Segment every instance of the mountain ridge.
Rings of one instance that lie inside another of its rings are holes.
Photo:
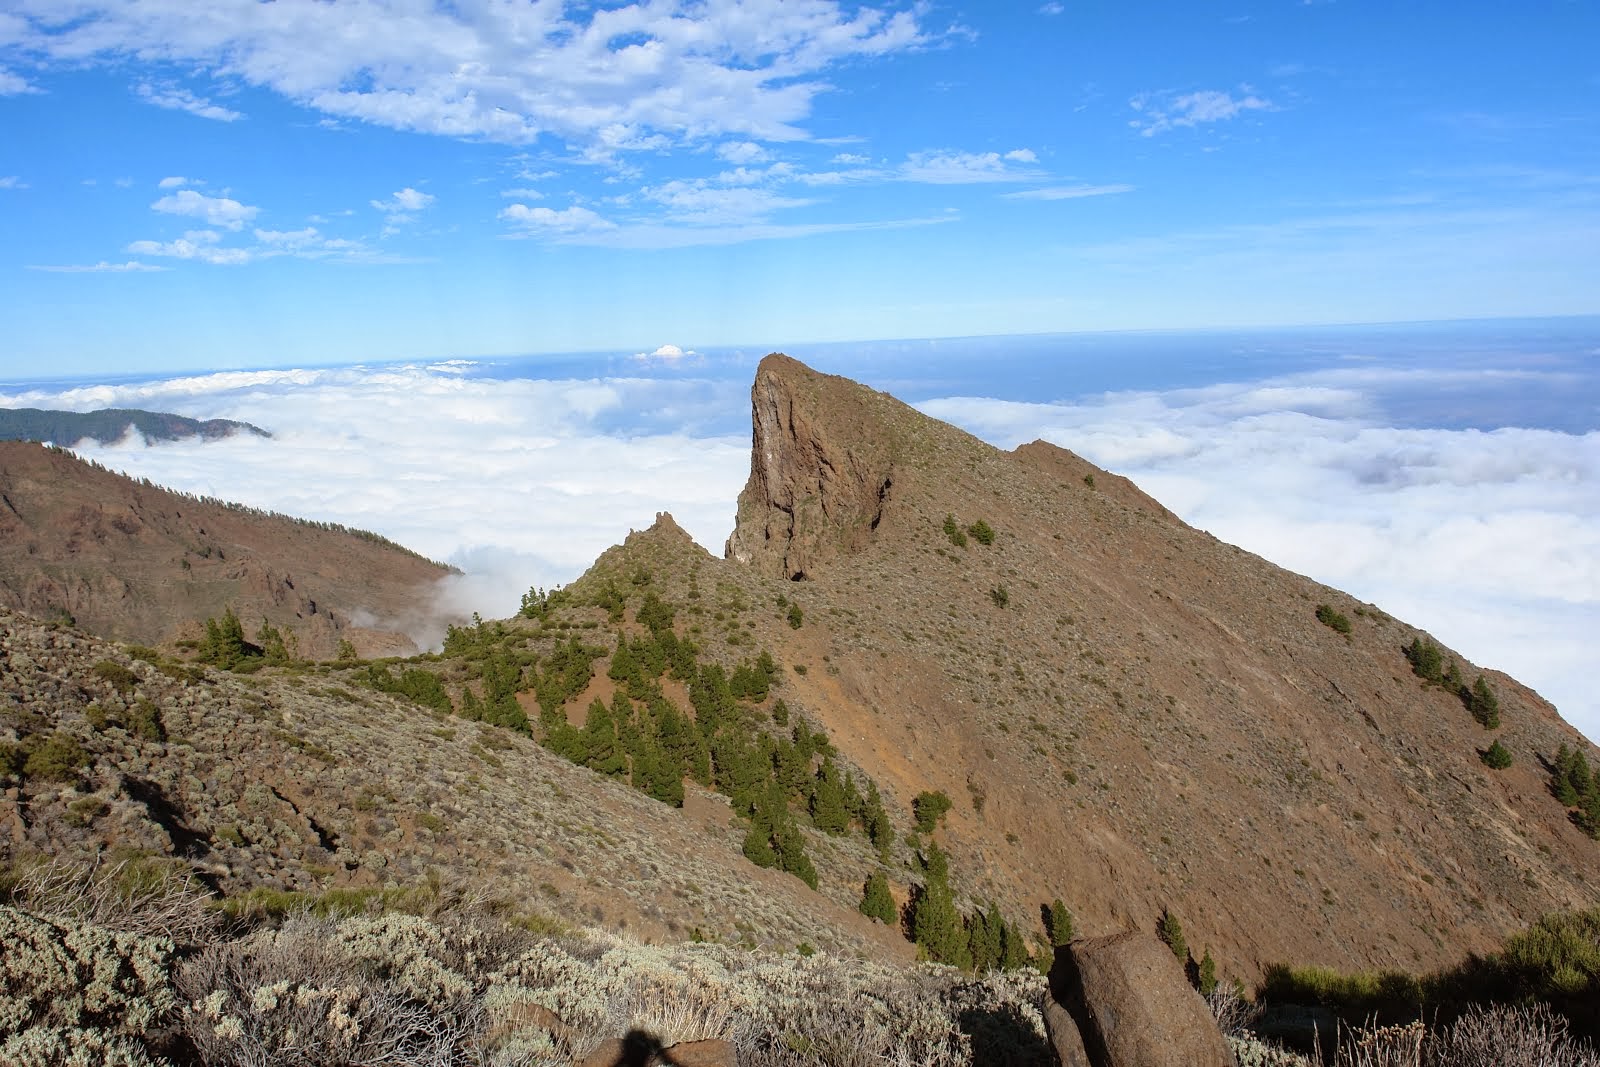
[[[224,419],[201,420],[175,414],[137,409],[99,409],[83,412],[29,408],[0,408],[0,441],[21,440],[70,446],[84,439],[94,439],[106,445],[119,440],[135,429],[147,441],[174,441],[197,436],[207,440],[216,440],[242,433],[268,438],[272,436],[268,431],[249,423]]]
[[[227,888],[402,884],[427,872],[554,888],[548,899],[672,936],[703,927],[708,935],[782,947],[798,941],[903,956],[911,950],[892,927],[844,921],[869,875],[884,875],[900,908],[927,890],[932,844],[939,844],[960,910],[990,909],[1037,940],[1041,904],[1063,899],[1089,936],[1180,916],[1196,954],[1208,948],[1224,973],[1252,982],[1276,962],[1419,970],[1454,963],[1549,911],[1592,905],[1598,852],[1549,793],[1544,765],[1562,744],[1594,751],[1539,695],[1496,671],[1481,672],[1498,697],[1502,726],[1486,730],[1455,695],[1414,675],[1402,649],[1424,635],[1382,611],[1191,528],[1130,483],[1046,442],[1004,452],[861,385],[770,356],[752,383],[752,468],[723,560],[694,543],[666,513],[605,552],[565,590],[531,591],[519,618],[452,629],[442,653],[407,660],[266,667],[245,688],[169,645],[152,672],[97,643],[44,673],[85,680],[60,692],[58,723],[100,754],[71,790],[23,790],[19,812],[32,848],[81,841],[70,806],[97,796],[115,813],[138,801],[111,771],[118,755],[94,736],[90,702],[131,717],[141,698],[223,731],[202,747],[197,726],[172,727],[186,770],[159,781],[218,864],[245,848]],[[748,864],[769,845],[755,824],[775,812],[723,781],[740,749],[756,739],[780,776],[788,736],[816,738],[770,842],[803,842],[817,885]],[[712,756],[702,789],[684,764],[682,812],[626,790],[648,791],[648,745],[618,759],[616,724],[665,739],[720,718],[750,733]],[[881,797],[892,829],[885,841],[823,827],[814,805],[829,764]],[[2,690],[21,692],[64,632],[12,617],[0,621],[14,648]],[[271,784],[241,845],[215,782]],[[97,655],[139,673],[144,696],[93,679]],[[921,798],[942,794],[951,804],[932,831],[917,829]],[[635,869],[618,883],[606,855],[625,837]],[[1512,767],[1491,771],[1478,753],[1494,739],[1514,755]],[[471,849],[449,853],[450,819],[472,820]],[[781,911],[761,906],[738,886],[785,889]],[[331,864],[323,836],[360,845]],[[261,754],[225,742],[243,729],[259,736]],[[568,804],[601,803],[607,819],[578,818]],[[715,876],[715,908],[696,890]],[[675,842],[653,860],[648,838]],[[1478,671],[1446,648],[1466,680]],[[743,677],[737,696],[711,691]],[[563,811],[542,822],[523,807]],[[670,891],[638,895],[655,878]]]
[[[367,654],[410,653],[419,648],[401,629],[430,614],[431,587],[453,570],[376,535],[180,493],[122,476],[62,449],[22,442],[0,442],[0,602],[41,616],[70,618],[100,635],[147,645],[199,634],[199,624],[232,608],[251,630],[263,619],[294,634],[306,656],[331,656],[341,638],[352,640]]]

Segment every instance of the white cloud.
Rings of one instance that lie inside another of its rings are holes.
[[[902,52],[929,44],[920,7],[893,13],[826,0],[749,0],[734,7],[668,1],[601,6],[542,3],[417,4],[406,0],[355,0],[337,5],[214,0],[199,14],[194,5],[173,0],[77,0],[68,19],[41,2],[38,15],[24,17],[18,45],[29,55],[64,64],[118,64],[131,57],[274,92],[328,117],[442,135],[522,144],[548,134],[601,155],[724,138],[773,141],[801,139],[815,97],[829,88],[824,73],[844,60]],[[27,83],[5,73],[0,84],[19,92]]]
[[[544,207],[529,207],[523,204],[513,204],[501,211],[498,216],[518,227],[524,235],[545,232],[568,234],[612,229],[616,226],[591,210],[580,206],[572,206],[560,211]]]
[[[221,235],[213,230],[187,231],[181,238],[170,242],[160,242],[148,240],[136,241],[127,246],[127,251],[139,255],[151,255],[203,262],[215,265],[239,265],[249,262],[253,257],[249,249],[220,246]]]
[[[1010,165],[1015,163],[1030,164],[1037,161],[1032,150],[1018,149],[1003,154],[995,152],[975,153],[941,151],[912,153],[897,174],[903,180],[933,184],[961,184],[1034,180],[1042,176],[1036,168],[1019,169]]]
[[[167,268],[134,261],[115,263],[102,261],[89,265],[30,265],[27,269],[53,273],[132,273],[165,271]]]
[[[158,183],[158,188],[163,189],[170,189],[179,188],[191,183],[188,178],[180,176],[170,176],[162,179]]]
[[[718,157],[730,163],[741,166],[765,162],[771,158],[769,152],[758,144],[748,141],[726,142],[718,146],[716,152]]]
[[[158,212],[202,219],[209,225],[222,227],[232,230],[239,230],[259,213],[259,208],[244,205],[237,201],[226,197],[209,197],[190,189],[182,189],[175,193],[164,197],[151,204],[152,209]]]
[[[716,225],[764,218],[777,210],[804,206],[812,201],[782,196],[769,190],[743,186],[717,188],[698,182],[672,181],[642,190],[645,197],[666,207],[670,218],[674,221],[698,225]]]
[[[0,66],[0,96],[8,96],[35,93],[40,91],[21,76],[15,74]]]
[[[140,407],[246,420],[272,430],[272,440],[242,436],[208,444],[194,441],[135,448],[128,443],[84,449],[84,456],[174,488],[379,532],[421,552],[463,566],[469,574],[449,591],[448,607],[496,618],[512,615],[529,586],[569,583],[605,549],[666,510],[699,542],[718,554],[732,525],[736,496],[748,472],[749,433],[694,437],[669,426],[604,429],[620,412],[665,412],[674,420],[693,421],[700,413],[742,409],[748,386],[686,377],[546,380],[475,378],[464,363],[433,366],[231,372],[150,382],[0,395],[0,405],[88,410],[108,406]],[[425,612],[403,622],[420,636],[442,637],[442,621]]]
[[[396,215],[409,215],[425,209],[437,200],[434,195],[422,192],[410,187],[407,187],[394,193],[389,200],[382,201],[374,199],[370,201],[372,207],[387,214]]]
[[[514,188],[502,190],[500,194],[503,199],[536,200],[545,198],[545,194],[538,190],[529,188]]]
[[[171,110],[181,110],[196,116],[216,121],[232,122],[244,117],[242,113],[227,108],[200,97],[181,87],[157,87],[148,83],[141,83],[137,88],[138,95],[147,102],[159,107]]]
[[[21,181],[20,177],[14,176],[0,176],[0,189],[4,189],[19,190],[28,188],[27,184]]]
[[[693,349],[686,350],[675,344],[663,344],[651,352],[635,354],[633,358],[636,362],[668,366],[676,368],[692,363],[697,364],[704,361]]]
[[[1006,193],[1001,196],[1010,199],[1039,200],[1047,201],[1084,198],[1120,194],[1133,191],[1135,187],[1129,184],[1116,183],[1099,185],[1083,184],[1064,186],[1052,186]]]
[[[1177,128],[1193,127],[1230,120],[1251,111],[1274,110],[1276,106],[1247,87],[1241,87],[1238,97],[1227,91],[1205,90],[1180,94],[1171,92],[1143,93],[1132,98],[1128,105],[1139,115],[1128,124],[1139,131],[1142,136],[1149,137]]]
[[[1052,2],[1047,3],[1038,8],[1038,13],[1048,16],[1055,16],[1064,13],[1065,7],[1063,3],[1052,0]]]

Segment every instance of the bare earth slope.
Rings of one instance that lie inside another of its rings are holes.
[[[1250,977],[1271,960],[1413,967],[1451,962],[1551,909],[1595,904],[1600,847],[1577,831],[1545,789],[1545,759],[1563,742],[1593,751],[1546,701],[1508,676],[1484,670],[1500,699],[1503,729],[1484,731],[1455,695],[1421,685],[1400,651],[1418,632],[1381,611],[1186,526],[1131,484],[1043,441],[1007,454],[874,391],[775,354],[763,361],[754,383],[752,468],[727,553],[755,597],[786,596],[803,607],[805,626],[791,638],[771,627],[779,661],[806,666],[787,696],[822,722],[843,751],[904,802],[921,789],[941,789],[957,801],[948,825],[954,871],[970,873],[974,898],[996,897],[1017,915],[1060,895],[1092,935],[1133,924],[1149,930],[1164,907],[1182,917],[1191,946],[1209,945],[1228,970]],[[982,519],[997,532],[993,544],[955,545],[941,528],[949,515],[963,528]],[[1491,772],[1478,757],[1496,736],[1515,756],[1511,769]],[[1314,610],[1326,602],[1354,623],[1348,638],[1319,622]],[[1455,655],[1469,683],[1479,670]]]
[[[348,637],[367,654],[415,651],[410,640],[397,630],[401,620],[424,607],[429,589],[448,569],[373,536],[185,496],[109,472],[63,451],[23,442],[0,442],[0,603],[44,617],[70,617],[81,627],[107,637],[151,645],[194,630],[195,621],[220,615],[231,605],[252,635],[262,618],[295,632],[304,656],[330,657],[340,638]]]

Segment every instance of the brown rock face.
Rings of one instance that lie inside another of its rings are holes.
[[[1562,743],[1591,755],[1595,750],[1530,689],[1448,651],[1466,679],[1482,671],[1501,702],[1503,727],[1488,735],[1453,693],[1420,684],[1400,650],[1419,635],[1418,628],[1186,525],[1133,484],[1047,441],[1004,452],[870,388],[771,355],[755,378],[752,468],[725,563],[694,568],[701,587],[738,584],[743,602],[799,608],[758,611],[742,633],[788,666],[782,697],[814,718],[901,812],[924,790],[957,798],[941,831],[959,892],[1024,917],[1059,893],[1089,936],[1152,926],[1166,909],[1182,916],[1193,943],[1209,947],[1224,976],[1256,981],[1271,964],[1289,961],[1351,968],[1448,966],[1552,910],[1593,906],[1600,852],[1548,793],[1545,763]],[[1492,772],[1478,755],[1494,739],[1516,754],[1513,767]],[[1352,619],[1349,635],[1318,621],[1320,603]]]
[[[738,501],[738,523],[727,544],[726,555],[763,573],[801,581],[812,568],[832,558],[854,554],[868,544],[881,523],[894,483],[894,449],[884,447],[891,422],[860,404],[860,387],[845,379],[820,374],[785,356],[773,353],[761,362],[752,390],[753,436],[751,475]],[[905,407],[884,396],[883,406]]]
[[[1050,976],[1051,995],[1073,1016],[1093,1067],[1234,1067],[1233,1056],[1203,1001],[1186,980],[1180,965],[1167,947],[1149,935],[1131,932],[1080,941],[1058,948]]]

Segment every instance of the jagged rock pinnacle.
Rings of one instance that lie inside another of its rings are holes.
[[[870,541],[883,517],[894,484],[891,422],[906,406],[847,379],[821,374],[783,354],[770,354],[760,363],[752,389],[753,442],[750,478],[739,497],[736,526],[726,545],[727,558],[794,581],[829,559],[858,551]]]

